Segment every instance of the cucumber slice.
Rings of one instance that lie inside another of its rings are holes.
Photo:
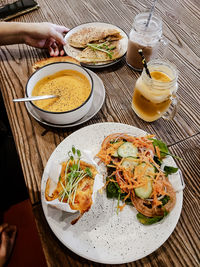
[[[119,157],[117,150],[113,153],[112,152],[112,156],[115,157]]]
[[[136,158],[132,157],[127,157],[126,159],[125,157],[122,163],[122,166],[126,168],[129,168],[134,169],[138,164],[139,163],[134,160]]]
[[[147,186],[143,186],[136,188],[135,189],[135,194],[139,197],[143,199],[149,198],[152,192],[152,182],[149,176],[148,177],[148,173],[155,173],[155,168],[152,166],[148,166],[144,174],[144,179],[148,179]],[[142,163],[138,166],[143,167],[142,169],[141,167],[141,173],[143,168],[147,166],[146,165],[145,163]]]
[[[136,146],[135,147],[132,143],[128,142],[126,142],[122,144],[118,149],[118,151],[117,151],[119,156],[123,158],[132,157],[137,157],[138,150]]]
[[[149,177],[147,177],[145,178],[149,180],[148,181],[147,186],[143,186],[141,187],[135,188],[135,194],[139,197],[143,199],[149,198],[152,192],[152,182]]]
[[[148,166],[144,174],[144,175],[148,175],[148,173],[155,173],[155,169],[154,166],[150,165],[152,166]],[[147,165],[144,163],[142,163],[138,166],[142,166],[143,168]],[[142,168],[141,171],[142,173]]]

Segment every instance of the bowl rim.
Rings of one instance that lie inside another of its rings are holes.
[[[73,112],[78,109],[80,108],[88,102],[91,97],[93,93],[93,89],[94,83],[93,79],[91,75],[87,70],[87,69],[80,65],[74,63],[68,62],[54,62],[40,68],[33,73],[32,74],[29,78],[26,84],[25,91],[26,97],[28,97],[28,92],[27,94],[28,88],[27,90],[28,84],[29,82],[33,75],[34,77],[35,73],[46,67],[50,65],[61,64],[67,64],[65,63],[72,65],[78,66],[78,68],[80,68],[84,70],[89,76],[91,80],[91,91],[89,96],[88,97],[81,105],[74,109],[66,111],[58,112],[53,111],[49,111],[42,109],[37,106],[31,101],[30,100],[30,104],[36,108],[37,109],[43,112],[51,114],[61,114]]]

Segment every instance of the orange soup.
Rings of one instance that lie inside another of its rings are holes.
[[[86,101],[89,96],[91,92],[91,86],[89,81],[86,76],[79,72],[74,70],[63,70],[51,75],[45,77],[38,82],[35,86],[32,92],[32,96],[49,95],[56,95],[59,97],[50,99],[34,101],[35,105],[44,110],[55,112],[62,112],[72,110],[82,105]]]

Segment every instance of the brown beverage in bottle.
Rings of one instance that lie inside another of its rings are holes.
[[[153,15],[149,23],[148,27],[146,27],[146,24],[148,19],[149,13],[140,13],[135,17],[132,29],[131,30],[129,36],[128,46],[126,58],[126,61],[128,65],[138,71],[142,71],[143,67],[141,57],[138,53],[138,49],[142,49],[144,55],[147,62],[151,60],[158,52],[158,47],[160,46],[162,38],[162,20],[157,16]]]
[[[140,54],[138,52],[139,49],[142,49],[144,55],[147,62],[149,61],[152,54],[152,47],[150,46],[144,46],[137,43],[129,39],[128,44],[127,56],[126,57],[127,64],[134,68],[136,70],[142,70],[143,66]]]

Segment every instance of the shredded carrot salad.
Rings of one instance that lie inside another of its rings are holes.
[[[105,138],[97,155],[98,158],[106,165],[108,169],[113,171],[108,176],[106,186],[110,183],[117,183],[120,188],[121,192],[126,194],[124,201],[128,198],[131,198],[132,203],[138,211],[146,216],[153,217],[157,215],[162,215],[164,211],[162,207],[162,203],[160,199],[164,196],[169,196],[170,200],[165,206],[166,211],[170,211],[173,207],[175,203],[175,193],[164,172],[161,170],[160,165],[155,162],[155,156],[159,159],[161,159],[161,153],[159,147],[153,145],[153,141],[154,135],[149,135],[142,137],[136,137],[123,133],[110,134]],[[130,166],[122,164],[129,158],[125,158],[117,154],[118,149],[127,141],[137,148],[137,153],[135,157],[131,157],[132,164]],[[145,192],[148,188],[150,182],[150,184],[152,189],[149,197],[145,199],[137,196],[136,192],[137,188],[143,188]],[[121,211],[125,207],[125,202],[124,205],[119,207]]]

